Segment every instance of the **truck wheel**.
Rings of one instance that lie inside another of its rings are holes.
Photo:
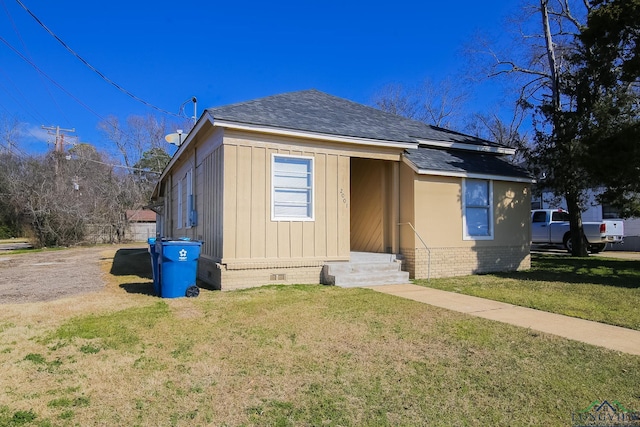
[[[594,254],[597,253],[604,251],[606,247],[606,243],[602,243],[604,244],[597,244],[589,245],[589,251]]]
[[[563,238],[563,243],[565,248],[568,252],[572,253],[572,247],[571,232],[566,232]],[[585,236],[583,234],[583,240],[585,245],[587,245],[587,250],[591,250],[592,245],[589,245],[587,241]]]
[[[570,253],[572,253],[572,245],[571,234],[570,232],[566,232],[563,238],[563,244],[566,250]]]

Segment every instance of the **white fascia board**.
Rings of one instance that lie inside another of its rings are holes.
[[[213,124],[213,121],[209,113],[205,111],[205,112],[197,122],[196,124],[187,135],[184,141],[173,156],[160,177],[156,186],[165,178],[168,172],[172,167],[178,160],[182,154],[190,144],[193,139],[194,135],[196,135],[204,125],[208,121]],[[155,195],[155,187],[153,193]]]
[[[427,145],[441,148],[462,149],[460,150],[474,151],[507,155],[511,155],[515,154],[516,150],[512,148],[504,147],[495,147],[483,145],[479,145],[469,144],[454,142],[438,141],[432,140],[416,139],[419,144]]]
[[[446,171],[423,169],[418,168],[418,167],[405,157],[403,157],[404,163],[411,167],[413,171],[420,175],[427,175],[438,176],[453,177],[473,179],[479,179],[514,182],[525,183],[535,183],[535,180],[530,178],[516,177],[511,177],[499,175],[470,173],[466,172]]]
[[[372,146],[408,149],[413,149],[418,148],[418,143],[400,142],[394,142],[382,140],[335,135],[298,130],[294,130],[281,128],[274,128],[261,125],[257,125],[220,120],[215,118],[212,123],[216,126],[233,129],[264,133],[276,135],[327,141],[342,143],[347,143]]]

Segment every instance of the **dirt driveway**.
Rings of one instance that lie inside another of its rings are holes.
[[[42,301],[49,301],[75,295],[100,291],[104,286],[103,273],[100,267],[100,261],[104,259],[104,254],[116,249],[110,247],[100,246],[68,249],[63,250],[16,254],[0,254],[0,304],[13,303],[24,303]]]

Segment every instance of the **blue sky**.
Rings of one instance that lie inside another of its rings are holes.
[[[514,9],[514,3],[502,0],[468,1],[347,1],[183,1],[111,0],[106,2],[21,0],[37,17],[71,48],[107,77],[138,97],[163,110],[178,114],[180,104],[196,96],[199,116],[204,108],[228,104],[284,92],[313,88],[368,105],[383,86],[390,83],[417,84],[426,78],[438,81],[447,78],[459,79],[468,69],[463,47],[478,33],[491,33],[504,27],[504,18]],[[97,123],[112,114],[124,121],[128,115],[162,114],[119,91],[78,60],[50,35],[14,0],[0,0],[0,116],[20,119],[28,130],[21,147],[28,152],[41,152],[47,149],[41,125],[75,128],[80,140],[104,148],[109,147],[106,139],[97,129]],[[497,98],[495,85],[473,87],[467,109],[480,110]],[[27,58],[45,73],[45,77],[17,55],[7,44]],[[186,104],[188,115],[193,113],[193,104]]]

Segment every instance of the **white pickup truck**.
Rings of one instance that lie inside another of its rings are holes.
[[[571,253],[572,244],[570,234],[569,213],[560,209],[542,209],[531,211],[531,222],[532,244],[563,245]],[[624,225],[622,220],[604,220],[601,222],[583,222],[583,228],[584,236],[588,244],[588,248],[590,252],[595,253],[602,252],[605,248],[607,243],[621,243],[624,235]]]

